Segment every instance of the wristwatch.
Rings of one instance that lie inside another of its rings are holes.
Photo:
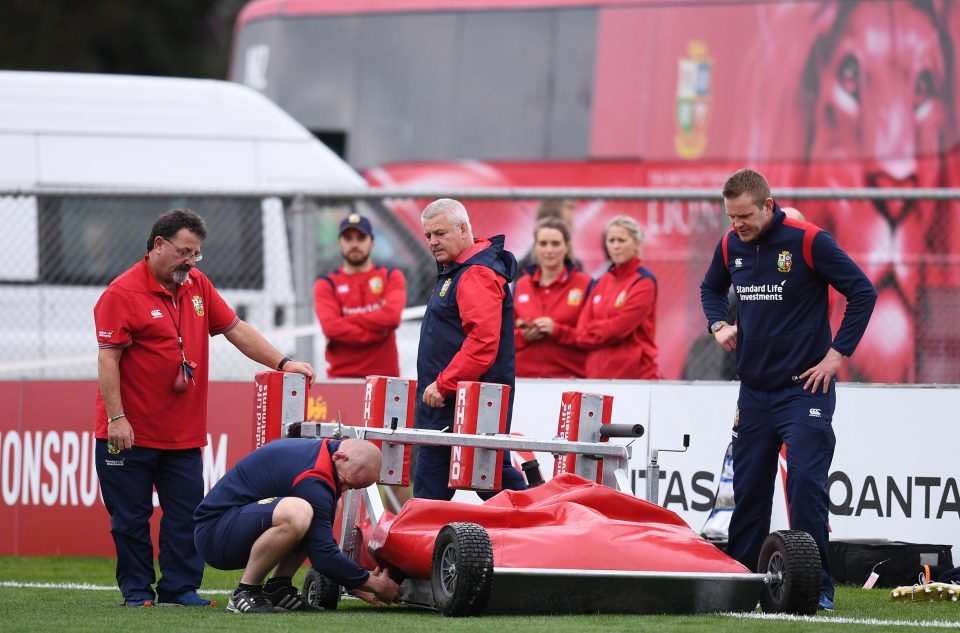
[[[728,325],[726,321],[717,321],[710,325],[709,330],[711,334],[715,334],[724,326]]]

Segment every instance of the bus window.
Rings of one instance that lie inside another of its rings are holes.
[[[261,289],[264,284],[263,259],[263,238],[261,226],[260,199],[208,198],[200,199],[136,197],[41,196],[39,213],[40,279],[43,284],[104,287],[144,256],[152,223],[165,209],[189,207],[198,212],[206,221],[208,234],[203,244],[204,259],[199,266],[218,288]]]

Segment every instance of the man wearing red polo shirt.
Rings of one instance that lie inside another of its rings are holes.
[[[94,312],[99,351],[98,368],[96,466],[104,502],[111,517],[111,529],[117,552],[116,577],[126,606],[151,606],[154,600],[153,546],[148,522],[153,511],[152,491],[155,486],[163,513],[160,526],[160,580],[155,586],[159,605],[204,606],[212,604],[195,593],[202,580],[203,562],[195,549],[193,513],[203,496],[201,448],[206,444],[209,337],[221,333],[246,356],[270,368],[303,374],[312,383],[315,370],[307,363],[290,360],[274,348],[259,332],[238,318],[210,282],[194,265],[202,259],[200,248],[207,231],[203,219],[188,209],[175,209],[161,215],[152,227],[144,259],[112,281],[97,303]]]

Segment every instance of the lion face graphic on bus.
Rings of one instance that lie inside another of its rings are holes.
[[[818,187],[876,187],[921,188],[943,186],[942,154],[952,106],[952,52],[949,39],[937,26],[937,17],[932,2],[841,2],[831,6],[836,14],[812,47],[803,78],[808,117],[806,186]],[[821,223],[861,265],[880,293],[871,324],[849,367],[849,378],[885,382],[908,382],[916,380],[915,324],[925,268],[922,255],[936,247],[932,237],[937,228],[936,201],[833,201],[809,204]],[[870,364],[857,362],[857,356],[868,359]]]

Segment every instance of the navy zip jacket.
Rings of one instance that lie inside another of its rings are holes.
[[[196,509],[194,519],[198,524],[218,517],[229,510],[274,497],[299,497],[309,502],[313,509],[313,519],[304,541],[310,562],[315,569],[349,589],[357,588],[367,581],[370,573],[342,554],[334,539],[332,529],[339,494],[339,479],[331,457],[341,445],[339,441],[298,438],[273,440],[242,459],[217,482]]]
[[[510,385],[507,429],[511,420],[515,381],[514,306],[509,283],[517,273],[517,264],[514,255],[504,249],[504,235],[489,238],[490,245],[471,256],[464,262],[452,262],[444,266],[438,263],[438,276],[435,288],[427,305],[421,328],[417,365],[418,380],[417,393],[416,427],[437,430],[453,426],[455,398],[446,398],[443,408],[432,408],[423,403],[423,392],[445,369],[459,380],[469,380]],[[476,359],[466,359],[468,363],[453,361],[467,338],[458,302],[469,301],[475,306],[479,302],[490,301],[489,297],[466,295],[458,298],[458,285],[464,274],[473,266],[482,266],[490,269],[502,278],[503,300],[488,307],[491,313],[500,315],[499,339],[492,363],[486,369],[474,367]],[[479,375],[464,375],[479,372]]]
[[[877,295],[876,290],[862,271],[836,243],[830,234],[809,223],[788,219],[776,203],[773,220],[754,242],[744,242],[731,228],[720,241],[701,285],[701,301],[708,324],[725,320],[728,307],[728,290],[732,284],[737,297],[737,370],[743,385],[760,390],[775,390],[799,383],[799,375],[822,360],[831,346],[846,357],[851,355],[862,337],[871,316]],[[831,340],[828,303],[829,285],[847,297],[847,307],[837,335]]]

